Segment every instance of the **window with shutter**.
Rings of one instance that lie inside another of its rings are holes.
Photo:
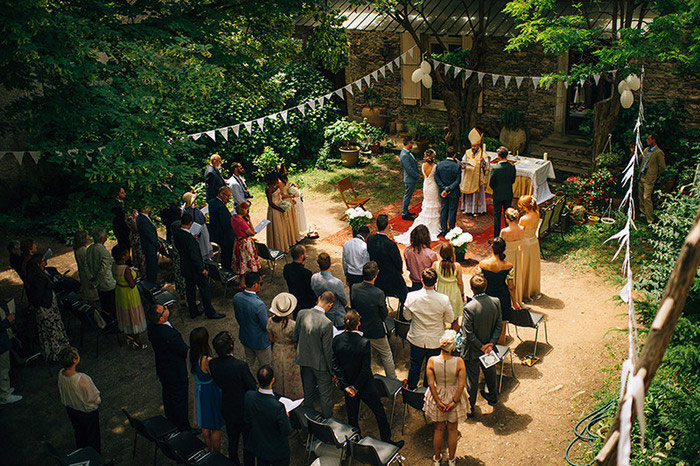
[[[401,67],[401,89],[402,103],[406,105],[416,105],[420,103],[421,99],[421,83],[414,83],[411,79],[412,74],[419,66],[421,60],[420,51],[416,48],[412,57],[408,53],[406,56],[406,61]],[[405,53],[412,47],[416,45],[411,34],[404,31],[401,35],[401,54]]]

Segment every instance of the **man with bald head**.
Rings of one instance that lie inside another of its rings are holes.
[[[217,154],[213,154],[210,158],[210,165],[205,169],[204,177],[206,188],[206,195],[207,201],[209,201],[217,196],[221,187],[227,185],[219,169],[222,163],[221,157]]]

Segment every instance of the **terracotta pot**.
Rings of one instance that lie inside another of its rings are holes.
[[[359,153],[360,149],[356,146],[348,146],[339,148],[341,155],[341,159],[344,167],[354,167],[358,165],[359,159]]]
[[[517,152],[524,155],[527,141],[527,136],[524,129],[510,130],[502,128],[499,135],[499,139],[502,145],[508,148],[514,154]]]
[[[406,131],[405,122],[402,120],[398,119],[395,121],[396,129],[397,133],[402,133]]]
[[[427,150],[429,145],[429,141],[413,141],[415,142],[416,150],[417,153],[422,155]]]
[[[386,123],[387,116],[385,107],[364,107],[361,113],[362,117],[366,119],[372,126],[383,129]]]
[[[375,155],[380,153],[379,152],[381,147],[381,145],[380,143],[376,143],[374,144],[370,144],[369,147],[370,152]]]

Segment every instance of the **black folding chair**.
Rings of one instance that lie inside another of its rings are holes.
[[[120,332],[116,320],[109,316],[103,313],[92,305],[83,303],[80,299],[75,300],[75,293],[70,293],[61,300],[65,300],[67,307],[80,323],[80,346],[83,347],[85,333],[88,332],[95,335],[95,343],[96,357],[99,358],[99,345],[100,337],[112,334],[115,335],[118,344],[121,348],[121,340],[119,336]]]
[[[393,420],[396,400],[398,395],[400,392],[403,385],[401,381],[397,379],[391,378],[378,374],[374,374],[374,381],[377,392],[378,391],[380,398],[388,397],[392,399],[392,407],[390,421],[390,427],[393,423]]]
[[[44,442],[44,449],[47,456],[52,457],[59,466],[70,466],[78,464],[85,464],[91,466],[101,466],[110,465],[113,463],[111,462],[106,463],[102,456],[96,450],[91,447],[85,447],[74,451],[67,455],[62,455],[48,442]]]
[[[512,352],[509,346],[503,345],[496,345],[495,350],[500,362],[500,372],[498,392],[501,393],[503,375],[505,358],[506,356],[510,356],[510,361],[511,371],[513,379],[517,380],[514,369],[513,357]]]
[[[323,416],[317,411],[312,408],[301,405],[289,412],[290,423],[293,429],[307,433],[304,446],[308,456],[311,450],[311,435],[308,428],[308,424],[306,416],[316,421],[321,422],[324,420]]]
[[[359,439],[359,431],[354,427],[340,422],[332,418],[327,419],[319,422],[306,416],[309,433],[320,442],[336,448],[340,450],[339,463],[340,465],[345,455],[348,442],[353,439]]]
[[[164,439],[156,440],[157,444],[165,456],[178,464],[189,464],[196,463],[204,458],[207,452],[205,443],[189,431],[183,431]]]
[[[405,424],[406,414],[409,406],[417,410],[422,412],[424,404],[424,398],[427,387],[420,387],[415,390],[411,390],[407,388],[402,386],[401,390],[404,407],[402,427],[402,435],[404,434],[405,428]],[[425,420],[425,414],[423,413],[424,417]]]
[[[400,448],[390,443],[379,440],[369,437],[365,437],[358,441],[351,440],[349,443],[351,452],[351,460],[373,466],[387,466],[395,461],[401,464],[403,459],[399,453]]]
[[[281,251],[277,250],[268,248],[268,246],[262,243],[255,242],[257,253],[260,259],[266,260],[271,270],[271,275],[270,279],[272,282],[272,279],[277,261],[285,257],[288,253]]]
[[[402,343],[402,347],[404,347],[410,327],[410,322],[407,322],[396,319],[394,322],[394,333],[401,339]]]
[[[225,269],[221,268],[220,264],[210,260],[204,261],[206,269],[208,272],[210,281],[217,282],[224,286],[224,300],[226,297],[228,285],[233,285],[234,289],[240,286],[239,277],[234,273]]]
[[[124,408],[122,410],[132,428],[135,429],[132,455],[132,459],[135,459],[137,442],[138,435],[140,435],[154,444],[154,465],[157,465],[157,455],[158,449],[157,440],[162,440],[177,431],[177,427],[169,421],[163,416],[156,416],[141,420],[134,418]]]
[[[536,352],[540,325],[544,323],[545,337],[546,341],[549,345],[547,331],[546,318],[544,314],[536,313],[523,308],[518,310],[513,310],[509,324],[512,324],[515,328],[517,338],[522,342],[523,341],[520,337],[518,331],[518,327],[524,327],[533,328],[536,330],[533,354],[536,358]]]

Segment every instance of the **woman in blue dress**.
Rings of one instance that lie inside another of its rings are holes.
[[[197,327],[190,332],[190,357],[191,371],[195,379],[195,407],[196,423],[202,430],[202,434],[209,450],[220,452],[221,443],[222,427],[225,423],[221,412],[222,398],[222,391],[214,382],[209,370],[209,362],[212,358],[212,351],[209,344],[209,336],[205,327]]]

